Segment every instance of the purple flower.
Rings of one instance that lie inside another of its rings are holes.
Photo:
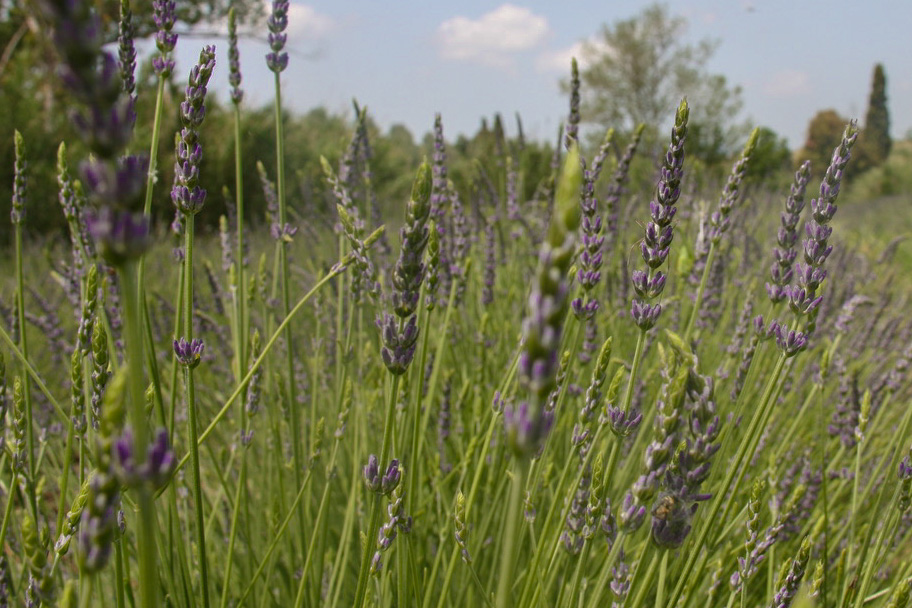
[[[266,56],[267,65],[270,70],[277,74],[281,73],[288,65],[288,53],[283,51],[287,38],[286,30],[288,23],[289,0],[273,0],[271,13],[267,20],[267,24],[269,31],[268,39],[271,50]]]
[[[93,237],[102,256],[113,265],[120,265],[131,259],[141,257],[151,244],[149,220],[140,213],[135,214],[128,211],[117,211],[113,208],[107,206],[96,210],[86,210],[85,219],[89,234]]]
[[[155,35],[155,39],[160,55],[153,58],[153,68],[160,78],[169,78],[174,67],[174,61],[170,56],[175,47],[178,36],[172,32],[176,19],[176,0],[153,0],[153,18],[158,30]]]
[[[185,99],[181,105],[181,118],[183,126],[176,148],[175,181],[171,193],[172,200],[179,212],[187,216],[196,214],[201,210],[206,198],[206,190],[199,186],[199,168],[202,158],[202,147],[198,139],[198,131],[205,117],[205,98],[207,91],[207,85],[215,65],[215,46],[206,46],[201,51],[198,64],[191,69]]]
[[[134,95],[135,87],[136,52],[134,43],[135,31],[132,21],[132,13],[130,9],[129,0],[121,0],[119,30],[118,40],[121,77],[123,84],[123,92],[130,96]]]
[[[205,347],[203,341],[197,338],[193,339],[189,342],[182,337],[173,341],[173,348],[179,363],[191,369],[198,366]]]
[[[243,91],[240,87],[242,77],[240,69],[236,16],[236,12],[233,6],[229,12],[229,27],[228,31],[229,39],[229,83],[231,87],[230,95],[232,102],[236,105],[240,104],[243,98]]]
[[[683,175],[684,147],[689,109],[684,99],[677,110],[669,148],[664,158],[654,200],[650,202],[650,220],[647,224],[644,233],[644,239],[641,244],[641,253],[647,269],[634,277],[633,285],[637,296],[633,301],[631,313],[635,323],[642,331],[646,331],[655,325],[661,313],[661,308],[659,304],[652,305],[648,302],[659,297],[664,287],[664,274],[657,270],[665,261],[669,253],[673,235],[672,223],[677,210],[675,205],[680,195],[680,183]]]

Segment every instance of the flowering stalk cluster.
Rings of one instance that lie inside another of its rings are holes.
[[[269,30],[268,40],[271,52],[266,55],[267,67],[277,75],[286,69],[288,62],[288,53],[283,51],[287,38],[285,31],[288,25],[289,0],[273,0],[271,13],[267,20],[267,26]]]
[[[237,21],[236,11],[233,6],[229,12],[229,20],[228,35],[229,49],[228,53],[229,61],[229,72],[230,96],[232,103],[236,106],[240,104],[243,98],[243,91],[240,87],[242,76],[240,69],[240,63],[238,46]]]
[[[451,244],[446,236],[446,211],[449,201],[447,155],[441,115],[438,112],[435,116],[433,131],[434,135],[432,161],[432,188],[430,197],[431,207],[431,213],[435,220],[436,228],[440,242],[443,247],[440,251],[441,267],[444,272],[444,292],[448,291],[448,283],[450,279],[449,250]]]
[[[181,104],[180,116],[183,126],[176,147],[175,182],[171,192],[171,198],[178,212],[185,217],[195,215],[202,209],[207,193],[199,184],[199,169],[202,158],[202,147],[199,141],[199,131],[206,114],[205,101],[208,83],[215,65],[215,46],[206,46],[201,51],[198,64],[191,69],[185,99]]]
[[[607,369],[611,355],[612,338],[608,338],[603,344],[596,361],[592,374],[590,384],[586,391],[584,404],[578,415],[578,420],[573,429],[572,444],[578,448],[581,461],[585,461],[592,439],[592,421],[602,398],[602,388],[606,379]],[[614,396],[610,394],[610,388],[608,400],[613,400]]]
[[[612,143],[614,130],[609,128],[590,168],[583,168],[583,184],[580,199],[581,221],[579,230],[582,248],[578,260],[577,280],[586,294],[585,303],[582,297],[575,298],[571,303],[571,307],[576,317],[581,320],[591,320],[599,308],[599,302],[592,294],[593,289],[597,286],[601,278],[604,238],[602,234],[602,218],[598,211],[598,199],[595,194],[595,186]]]
[[[660,179],[657,185],[654,200],[650,202],[650,221],[646,224],[644,240],[641,244],[641,254],[648,269],[633,271],[632,282],[637,296],[633,301],[631,311],[634,322],[643,331],[647,331],[655,325],[661,313],[661,304],[649,302],[661,296],[666,280],[666,275],[658,269],[663,265],[669,253],[673,235],[672,222],[677,210],[675,205],[680,195],[680,183],[683,175],[684,148],[689,110],[686,100],[683,100],[677,110],[669,148],[663,160]]]
[[[14,133],[14,146],[15,150],[14,173],[13,192],[11,204],[11,221],[14,226],[20,225],[23,221],[25,216],[25,206],[27,195],[27,168],[28,164],[25,159],[24,146],[24,141],[20,132],[17,129]]]
[[[846,127],[841,143],[835,150],[825,176],[821,183],[819,197],[811,200],[810,206],[812,216],[805,224],[806,237],[804,242],[803,255],[804,263],[798,263],[796,267],[796,284],[791,287],[788,293],[789,306],[797,318],[807,317],[807,334],[813,333],[816,323],[817,312],[823,297],[816,294],[827,273],[823,266],[833,249],[828,240],[832,233],[832,229],[829,225],[837,210],[836,202],[844,170],[851,156],[851,149],[857,138],[858,130],[854,120]]]
[[[607,234],[606,250],[611,251],[617,235],[618,229],[621,196],[625,193],[628,179],[630,166],[641,139],[646,124],[639,124],[635,130],[630,141],[625,150],[624,154],[618,160],[615,171],[605,197],[606,220]]]
[[[644,454],[645,471],[640,475],[626,495],[619,516],[619,523],[624,531],[631,534],[644,523],[647,512],[647,505],[651,504],[664,480],[669,467],[678,466],[673,461],[680,438],[683,408],[691,372],[683,352],[672,352],[661,369],[664,382],[661,393],[656,402],[657,411],[653,423],[653,439],[646,448]],[[681,492],[679,487],[674,494],[665,490],[657,499],[653,511],[654,519],[670,521],[674,524],[689,523],[690,514],[683,512],[685,505],[676,495]]]
[[[176,0],[153,0],[152,4],[154,21],[158,29],[155,35],[156,45],[159,51],[159,55],[153,58],[153,68],[160,78],[167,79],[173,70],[175,63],[171,55],[176,45],[178,35],[172,32],[176,19]]]
[[[327,160],[321,156],[322,168],[337,200],[337,209],[341,227],[352,248],[352,253],[355,259],[354,264],[356,271],[352,278],[351,290],[354,302],[360,301],[362,290],[365,286],[372,301],[376,302],[379,298],[381,286],[377,279],[377,273],[375,267],[368,254],[368,249],[364,241],[364,221],[360,216],[357,206],[353,202],[347,186],[336,174]]]
[[[747,523],[748,537],[745,542],[744,549],[744,556],[738,558],[738,570],[731,575],[729,582],[731,588],[734,593],[740,592],[743,586],[756,574],[765,558],[768,550],[776,541],[783,526],[781,520],[776,522],[767,529],[764,537],[760,539],[760,511],[762,495],[764,487],[762,479],[756,479],[753,485],[751,495],[748,505],[748,518]]]
[[[398,487],[393,494],[392,499],[387,509],[388,513],[388,520],[379,528],[377,542],[378,547],[371,560],[370,573],[375,576],[379,574],[382,568],[382,554],[389,549],[400,531],[407,534],[411,531],[413,521],[411,517],[406,514],[404,502],[404,491],[403,487]]]
[[[569,304],[569,287],[567,277],[575,251],[575,233],[579,223],[578,195],[582,177],[577,146],[572,146],[564,162],[557,188],[556,205],[547,236],[540,249],[538,267],[529,300],[529,309],[523,324],[523,344],[519,362],[519,374],[521,383],[528,392],[528,399],[521,401],[518,406],[504,407],[504,420],[508,444],[518,458],[529,458],[540,450],[552,425],[553,415],[546,407],[550,393],[558,386],[556,380],[563,323]]]
[[[747,170],[751,156],[755,150],[759,134],[759,128],[754,128],[746,144],[738,161],[734,164],[719,201],[719,209],[711,214],[709,220],[710,225],[709,232],[710,243],[717,246],[723,234],[729,230],[731,221],[729,216],[740,195],[739,189]]]
[[[781,225],[777,234],[777,243],[778,247],[773,250],[775,260],[770,269],[772,284],[766,283],[766,289],[770,300],[776,305],[787,297],[791,281],[794,273],[793,266],[797,256],[798,226],[801,214],[805,204],[804,198],[808,181],[810,176],[810,161],[805,161],[796,173],[795,178],[785,203],[785,210],[780,217]]]
[[[788,608],[792,603],[798,591],[806,570],[810,555],[811,545],[810,537],[805,537],[796,556],[792,561],[787,574],[784,579],[780,584],[779,588],[769,608]]]
[[[130,7],[129,0],[121,0],[118,41],[119,61],[123,86],[123,92],[135,100],[135,81],[136,53],[134,41],[135,37],[135,28],[132,22],[132,12]]]
[[[96,210],[86,214],[88,229],[100,245],[101,252],[110,263],[119,265],[142,254],[149,244],[147,219],[133,216],[129,210],[136,207],[142,194],[148,163],[147,159],[133,156],[118,158],[131,139],[134,114],[134,101],[131,96],[123,94],[123,84],[117,62],[112,54],[104,50],[104,30],[97,14],[92,12],[90,3],[77,3],[59,0],[44,4],[54,28],[54,40],[62,60],[60,71],[64,82],[79,104],[72,119],[94,156],[82,166],[83,180],[91,200],[96,203]]]
[[[570,100],[570,110],[567,124],[565,130],[565,145],[568,150],[575,142],[578,146],[578,134],[580,119],[580,79],[577,59],[574,57],[571,61]]]
[[[393,272],[392,282],[393,286],[392,301],[394,314],[385,313],[376,320],[381,331],[382,347],[381,354],[385,365],[393,375],[403,375],[414,357],[418,332],[416,311],[419,303],[421,285],[424,278],[425,268],[422,257],[429,238],[429,232],[426,225],[430,214],[431,168],[425,161],[418,170],[412,189],[411,199],[408,204],[406,222],[400,231],[401,245],[400,254]]]

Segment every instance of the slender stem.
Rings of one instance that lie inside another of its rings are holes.
[[[296,485],[300,485],[304,468],[304,460],[302,452],[303,442],[301,434],[300,411],[297,404],[294,360],[295,356],[294,342],[290,325],[286,325],[284,335],[286,359],[288,409],[290,413],[290,429],[294,463],[294,476]],[[287,210],[285,172],[284,131],[282,116],[282,104],[280,75],[277,71],[274,75],[275,102],[276,162],[276,182],[280,229],[284,230],[287,223]],[[290,278],[287,249],[289,245],[281,238],[278,242],[279,254],[282,309],[283,315],[287,317],[290,311]],[[302,537],[306,528],[303,509],[299,515],[299,531]]]
[[[143,340],[136,262],[129,262],[118,269],[122,288],[126,353],[129,372],[128,386],[130,398],[129,418],[133,433],[134,453],[141,466],[145,463],[149,441],[149,433],[147,417],[145,410]],[[144,485],[136,489],[137,516],[139,521],[137,547],[140,575],[140,605],[144,608],[158,607],[158,577],[156,539],[157,528],[152,493]]]
[[[659,578],[656,589],[655,608],[662,608],[665,606],[664,601],[664,596],[666,580],[668,560],[668,550],[662,552],[662,556],[659,573]]]
[[[716,244],[712,242],[708,253],[698,289],[688,322],[683,334],[683,339],[686,344],[690,337],[697,316],[701,306],[704,293],[707,283],[709,274],[715,254],[716,248]]]
[[[189,452],[190,450],[197,541],[198,547],[202,603],[205,608],[209,606],[208,565],[205,539],[205,526],[199,457],[198,432],[198,414],[196,405],[194,373],[193,366],[187,365],[184,375],[187,396]],[[187,214],[185,218],[184,296],[183,303],[184,339],[191,343],[193,332],[193,300],[194,296],[193,257],[195,223],[193,214]]]
[[[639,372],[645,344],[646,330],[639,329],[633,360],[631,366],[631,370],[625,394],[622,410],[625,414],[629,413],[630,408],[632,401],[636,378]]]
[[[297,510],[308,486],[311,479],[311,470],[308,470],[301,486],[292,504],[271,541],[266,553],[261,560],[248,585],[244,592],[239,599],[237,605],[240,606],[245,605],[244,602],[252,590],[254,584],[262,573],[266,565],[269,561],[279,542],[283,537],[294,514]]]
[[[26,486],[29,504],[35,521],[40,521],[35,494],[34,484],[37,474],[35,460],[35,448],[33,426],[33,407],[30,386],[30,378],[28,374],[24,374],[22,380],[22,387],[26,418],[26,441],[28,474]],[[21,222],[16,222],[15,227],[15,236],[16,280],[17,287],[16,300],[20,346],[23,360],[28,362],[28,347],[24,298],[23,256],[22,247],[22,229]]]
[[[237,380],[243,374],[247,361],[247,347],[249,323],[246,308],[247,292],[245,255],[244,226],[244,205],[241,130],[241,117],[239,105],[235,104],[234,109],[235,164],[236,216],[237,245],[236,256],[236,302],[238,334],[238,351],[236,355],[238,359],[238,368]]]
[[[502,544],[501,561],[496,604],[498,608],[507,608],[512,605],[511,595],[514,584],[513,573],[516,557],[516,550],[521,543],[517,542],[521,533],[519,523],[523,516],[522,511],[522,493],[525,483],[525,477],[528,470],[529,464],[525,459],[517,458],[514,460],[512,484],[506,517],[507,521]]]

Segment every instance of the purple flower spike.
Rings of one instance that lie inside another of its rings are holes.
[[[173,340],[173,346],[177,359],[180,364],[192,369],[198,366],[201,360],[201,356],[204,349],[204,342],[200,339],[193,339],[189,342],[182,337],[178,340]]]
[[[85,218],[88,232],[93,237],[102,256],[110,263],[115,266],[123,264],[128,260],[138,258],[147,250],[151,243],[150,235],[149,220],[141,214],[136,214],[126,211],[118,211],[106,206],[96,211],[91,209],[86,211]]]
[[[664,159],[655,193],[655,199],[650,202],[650,219],[644,231],[644,238],[641,244],[641,253],[647,268],[634,276],[634,286],[637,296],[633,301],[631,312],[635,323],[643,331],[647,331],[655,325],[661,313],[661,305],[648,303],[660,296],[664,288],[664,276],[656,270],[663,265],[668,256],[673,238],[672,222],[677,212],[675,205],[680,195],[680,183],[683,176],[684,146],[686,137],[689,109],[685,99],[678,108],[669,146]]]
[[[363,469],[363,475],[369,490],[375,493],[379,493],[381,488],[381,480],[379,472],[379,465],[377,456],[373,454],[369,454],[368,463]]]
[[[229,83],[231,86],[230,96],[232,101],[235,105],[239,105],[243,98],[243,92],[240,87],[242,77],[240,69],[236,16],[235,7],[231,7],[229,14]]]
[[[153,58],[153,67],[156,73],[162,78],[166,78],[170,76],[175,64],[170,55],[175,48],[178,36],[172,32],[176,19],[176,0],[153,0],[153,18],[158,30],[155,35],[155,39],[160,55]]]
[[[268,39],[271,50],[266,56],[267,65],[270,70],[277,74],[285,70],[288,64],[288,53],[283,51],[287,38],[285,31],[288,25],[289,0],[273,0],[271,13],[267,20],[267,24],[269,31]]]
[[[401,477],[401,471],[398,459],[392,459],[386,471],[381,480],[380,488],[380,492],[385,495],[389,495],[398,487]]]

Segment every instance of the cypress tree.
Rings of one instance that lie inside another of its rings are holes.
[[[868,107],[865,119],[864,137],[871,164],[879,166],[888,156],[892,143],[889,132],[889,116],[887,106],[885,75],[883,65],[879,63],[875,65]]]

